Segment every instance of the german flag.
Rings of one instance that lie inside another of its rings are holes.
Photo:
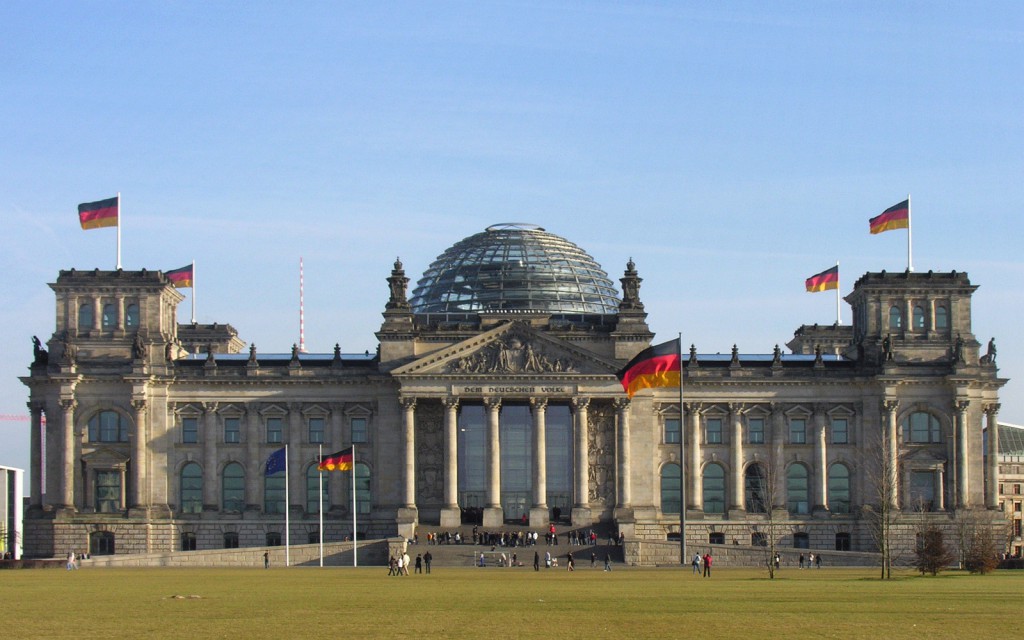
[[[340,451],[325,456],[321,456],[318,468],[321,471],[346,471],[352,469],[354,461],[353,448],[349,447]]]
[[[837,265],[806,279],[805,283],[807,292],[819,292],[838,288],[839,282],[839,267]]]
[[[79,204],[78,207],[78,212],[82,229],[87,230],[106,227],[117,226],[118,222],[119,206],[119,197],[115,197],[99,201]]]
[[[876,234],[895,229],[908,228],[910,223],[910,198],[890,207],[877,216],[869,220],[870,234]]]
[[[171,282],[174,288],[191,288],[193,284],[194,265],[189,265],[184,267],[164,272],[164,274]]]
[[[680,382],[681,361],[680,350],[680,338],[652,346],[641,352],[616,374],[622,385],[628,397],[632,398],[637,391],[648,388],[679,386]]]

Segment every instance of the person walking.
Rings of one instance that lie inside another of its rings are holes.
[[[425,573],[430,575],[431,571],[432,554],[428,551],[424,554],[423,559],[425,567]]]
[[[567,571],[571,572],[574,571],[574,560],[572,552],[567,552]]]
[[[414,568],[415,573],[420,574],[422,573],[422,558],[421,554],[417,554],[415,561],[415,570]]]
[[[692,567],[692,575],[700,575],[701,571],[700,566],[701,568],[702,560],[701,556],[698,551],[694,556],[691,563]]]
[[[611,567],[610,554],[606,553],[604,560],[604,571],[608,572],[612,570]]]
[[[263,555],[264,567],[265,569],[269,569],[270,564],[269,561],[269,552],[265,551]]]
[[[540,561],[539,552],[535,551],[533,566],[535,570],[535,571],[539,571],[540,565]]]

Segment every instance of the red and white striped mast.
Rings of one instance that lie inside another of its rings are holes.
[[[304,280],[303,259],[300,255],[299,286],[299,338],[298,349],[300,353],[306,353],[304,338]]]

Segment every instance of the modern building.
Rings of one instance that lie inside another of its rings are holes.
[[[0,514],[2,518],[0,525],[0,558],[16,560],[22,558],[23,528],[23,507],[24,497],[23,482],[24,470],[0,465]]]
[[[1007,542],[1007,554],[1015,558],[1024,558],[1024,538],[1021,533],[1024,528],[1024,427],[1005,423],[999,423],[999,504],[1008,521]]]
[[[799,326],[784,352],[714,355],[683,348],[684,394],[673,388],[648,389],[628,399],[614,374],[654,340],[640,293],[642,279],[630,258],[616,287],[600,264],[574,243],[532,225],[494,225],[449,247],[427,268],[410,295],[403,265],[396,261],[382,292],[383,312],[376,353],[264,354],[245,346],[232,325],[178,325],[177,306],[184,298],[160,271],[62,271],[51,286],[56,298],[55,328],[44,344],[39,341],[26,383],[32,415],[30,506],[26,519],[26,554],[45,557],[84,547],[97,554],[264,545],[281,541],[288,508],[292,542],[316,539],[323,495],[326,540],[349,537],[354,508],[359,537],[413,536],[418,527],[437,531],[474,523],[491,530],[515,524],[605,528],[633,540],[663,541],[679,535],[683,517],[688,542],[762,543],[769,520],[783,545],[823,549],[874,550],[870,510],[888,486],[894,508],[947,520],[958,510],[1000,519],[996,456],[987,453],[984,429],[996,429],[1000,387],[993,342],[984,353],[970,325],[973,285],[965,273],[866,273],[845,298],[852,308],[852,326]],[[355,446],[354,471],[328,474],[321,495],[317,455]],[[265,476],[266,459],[287,444],[287,471]],[[45,413],[45,446],[39,434]]]

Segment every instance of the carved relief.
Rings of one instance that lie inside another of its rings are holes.
[[[577,372],[579,365],[575,360],[564,355],[557,355],[521,336],[508,335],[468,356],[456,360],[449,364],[447,369],[448,373],[493,373],[512,374],[535,373],[566,373]]]
[[[416,412],[416,435],[415,439],[416,459],[416,502],[423,505],[443,503],[444,462],[443,425],[444,421],[443,408],[440,404],[429,402],[420,402]]]
[[[592,403],[589,408],[588,443],[589,464],[588,475],[589,494],[588,499],[591,505],[604,506],[612,506],[615,501],[615,408],[608,403]]]

